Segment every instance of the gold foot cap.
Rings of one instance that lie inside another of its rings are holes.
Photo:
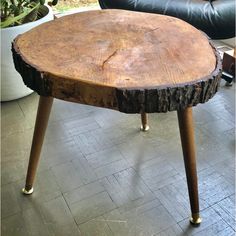
[[[26,195],[31,195],[32,194],[34,190],[33,187],[29,190],[27,190],[24,188],[22,189],[22,193]]]
[[[149,130],[149,125],[145,125],[143,128],[143,125],[141,125],[140,130],[143,131],[144,131],[144,132]]]
[[[199,216],[197,217],[191,217],[190,222],[191,224],[195,226],[199,226],[202,221],[202,220]]]

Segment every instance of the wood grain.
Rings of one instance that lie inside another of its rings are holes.
[[[198,30],[181,20],[172,17],[154,14],[133,12],[121,10],[104,10],[87,12],[66,16],[44,24],[18,37],[14,40],[12,49],[16,68],[22,76],[25,84],[42,95],[80,103],[109,108],[128,113],[153,112],[163,112],[181,109],[205,102],[216,93],[220,77],[220,70],[221,66],[220,59],[216,51],[209,43],[207,38]]]
[[[193,221],[195,222],[199,217],[199,209],[198,188],[197,171],[196,162],[195,151],[194,132],[193,123],[192,112],[192,108],[190,107],[184,110],[178,111],[178,118],[179,128],[182,146],[185,168],[186,176],[187,180],[189,197]]]
[[[26,179],[25,190],[28,191],[32,189],[40,157],[40,155],[44,139],[50,114],[51,109],[53,102],[53,98],[51,97],[46,97],[40,96],[38,107],[37,115],[33,137],[32,144],[29,161]]]

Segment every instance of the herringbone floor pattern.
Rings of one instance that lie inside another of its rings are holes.
[[[190,212],[176,113],[172,112],[164,114],[150,114],[150,132],[139,132],[140,120],[139,115],[127,115],[115,111],[92,107],[55,100],[52,111],[43,149],[33,196],[23,196],[20,191],[24,184],[38,99],[38,95],[34,94],[22,99],[12,102],[2,103],[2,150],[1,161],[2,177],[1,181],[2,223],[2,236],[137,236],[176,236],[184,235],[207,236],[235,236],[235,180],[234,176],[235,140],[235,120],[234,101],[235,87],[225,87],[222,81],[221,89],[214,98],[207,103],[194,108],[195,127],[201,214],[204,221],[199,228],[190,227],[188,220]]]

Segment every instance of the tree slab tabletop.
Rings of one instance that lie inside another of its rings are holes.
[[[221,64],[219,56],[205,35],[187,23],[176,18],[161,15],[120,10],[98,10],[66,16],[44,24],[18,36],[13,43],[12,51],[16,69],[21,74],[26,85],[43,96],[50,96],[60,99],[118,110],[125,113],[156,112],[163,112],[182,109],[200,103],[204,103],[216,93],[220,79],[221,69]]]

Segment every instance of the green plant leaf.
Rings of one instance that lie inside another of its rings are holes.
[[[6,20],[1,22],[0,25],[1,28],[5,28],[10,26],[14,24],[14,23],[19,21],[21,20],[33,11],[40,6],[40,3],[36,4],[33,8],[25,8],[21,14],[17,16],[13,17],[14,16],[9,16]]]

